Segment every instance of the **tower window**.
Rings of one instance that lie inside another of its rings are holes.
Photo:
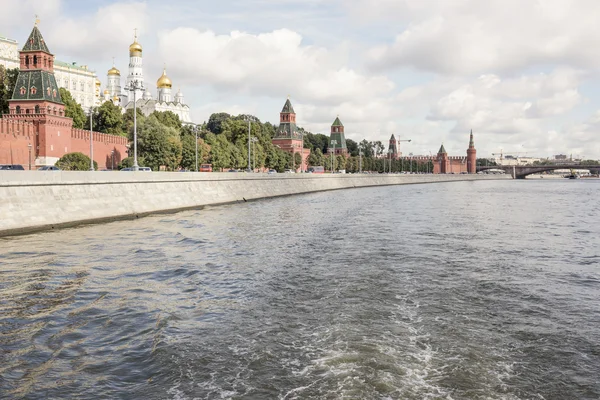
[[[16,114],[21,114],[21,108],[20,106],[16,106]]]
[[[25,95],[26,93],[26,89],[25,87],[21,87],[20,89],[20,93],[21,95]]]
[[[33,62],[34,66],[37,65],[37,55],[34,55],[33,58]]]
[[[28,54],[25,58],[25,65],[28,66],[29,64],[29,58]]]
[[[35,108],[35,114],[39,114],[40,113],[40,109],[39,105],[36,105]]]
[[[33,85],[30,89],[30,91],[31,95],[35,95],[37,92],[37,88],[34,86]]]

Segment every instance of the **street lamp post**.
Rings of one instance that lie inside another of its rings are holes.
[[[335,140],[331,140],[332,148],[331,153],[331,172],[333,175],[334,171],[334,166],[335,150],[335,146],[337,143],[337,141]]]
[[[359,173],[362,173],[362,156],[363,154],[362,149],[359,149]]]
[[[252,120],[248,119],[248,163],[247,172],[250,172],[251,168],[251,144],[251,121]]]
[[[253,172],[255,172],[256,164],[256,157],[255,144],[258,140],[258,138],[256,137],[252,137],[252,148],[253,164],[252,168]]]
[[[409,153],[410,159],[410,173],[412,174],[413,171],[412,170],[413,153]]]
[[[30,143],[28,143],[29,157],[29,170],[31,170],[31,158],[32,144]]]
[[[134,163],[132,167],[134,171],[138,171],[139,169],[137,154],[137,100],[136,95],[138,90],[142,90],[144,89],[143,85],[138,79],[132,81],[126,90],[133,91],[133,103],[134,131]]]
[[[111,170],[114,170],[114,150],[115,149],[111,150]]]
[[[93,105],[90,109],[89,113],[90,119],[90,136],[89,134],[90,140],[90,171],[94,171],[93,156],[93,129],[92,125],[93,109]]]
[[[195,171],[198,172],[198,135],[197,133],[198,129],[197,125],[194,125],[195,141]]]

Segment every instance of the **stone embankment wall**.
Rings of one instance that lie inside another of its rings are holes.
[[[195,208],[207,205],[221,204],[303,193],[359,187],[479,180],[510,179],[510,176],[496,175],[356,175],[279,174],[213,173],[84,172],[50,171],[0,171],[0,236],[31,232],[88,223],[130,218],[155,213]]]

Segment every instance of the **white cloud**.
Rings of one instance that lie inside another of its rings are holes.
[[[590,50],[600,46],[600,26],[597,22],[600,16],[600,3],[593,0],[558,0],[536,1],[504,0],[464,0],[458,1],[406,0],[396,5],[386,2],[375,7],[369,2],[358,0],[352,3],[354,8],[377,17],[383,13],[396,16],[400,9],[405,13],[403,17],[409,19],[408,24],[399,31],[393,43],[377,46],[371,51],[371,61],[376,68],[393,68],[406,65],[421,69],[443,73],[460,74],[512,71],[537,65],[557,64],[596,68],[600,67],[600,56]]]
[[[234,31],[227,35],[218,35],[211,31],[202,31],[192,28],[179,28],[160,34],[159,49],[162,59],[168,60],[170,74],[175,75],[184,83],[198,83],[209,84],[222,90],[283,97],[289,94],[296,98],[322,104],[335,104],[358,98],[371,98],[388,95],[394,87],[393,82],[384,76],[366,76],[348,67],[335,51],[320,47],[303,45],[302,38],[298,33],[285,29],[255,35],[238,31]]]

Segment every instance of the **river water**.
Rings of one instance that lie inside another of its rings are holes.
[[[287,197],[49,232],[0,240],[0,398],[66,399],[600,399],[600,241],[599,180],[486,181],[354,189]]]

